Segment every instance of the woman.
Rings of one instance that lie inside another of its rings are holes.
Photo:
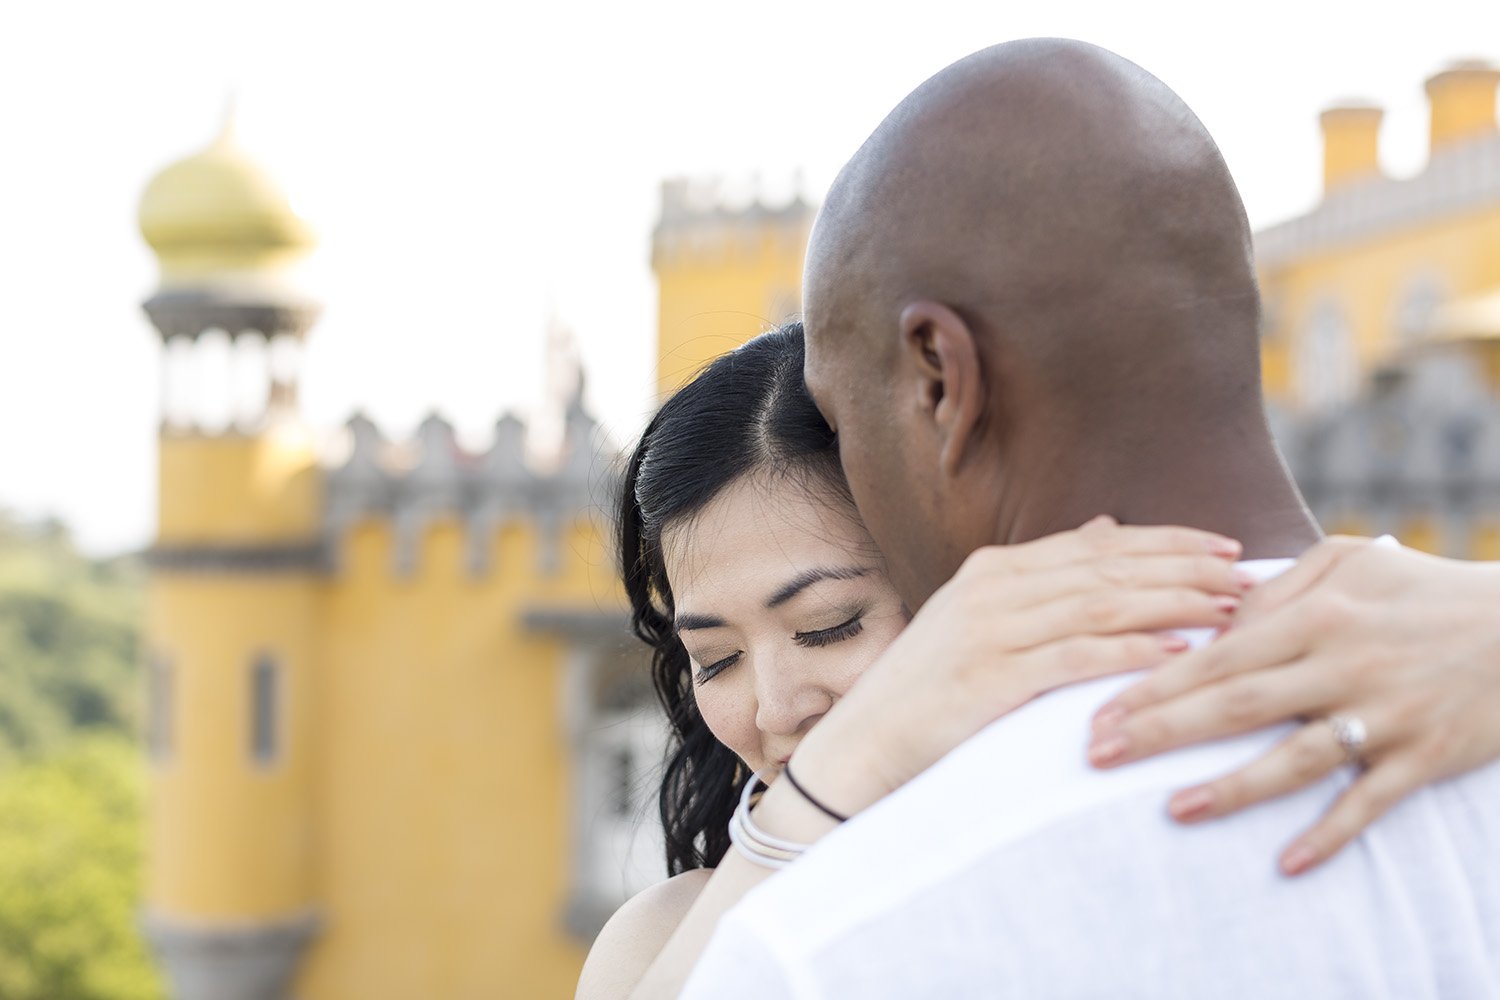
[[[802,331],[793,324],[719,359],[663,406],[642,437],[624,478],[621,517],[622,563],[636,631],[653,649],[654,678],[675,738],[659,797],[671,879],[637,896],[612,919],[595,944],[579,986],[580,998],[676,993],[723,911],[807,844],[919,773],[990,721],[1044,691],[1074,681],[1161,664],[1188,645],[1170,629],[1227,627],[1253,581],[1234,565],[1238,544],[1207,533],[1177,528],[1123,528],[1107,520],[1024,545],[979,550],[912,622],[883,573],[880,555],[858,519],[839,467],[835,440],[801,387]],[[771,783],[751,813],[747,807],[757,776]]]

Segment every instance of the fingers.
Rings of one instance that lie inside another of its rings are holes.
[[[1187,642],[1175,636],[1145,633],[1105,636],[1076,636],[1035,648],[1024,654],[1017,665],[1030,682],[1026,689],[1034,696],[1064,685],[1155,665],[1185,649]]]
[[[1185,628],[1223,628],[1229,624],[1240,604],[1240,598],[1181,587],[1164,587],[1151,589],[1109,589],[1071,595],[1033,607],[1023,614],[1010,616],[1005,623],[1010,649],[1025,649],[1077,635],[1103,635]]]
[[[1099,516],[1076,530],[1062,532],[1022,544],[985,547],[974,552],[965,563],[965,571],[982,573],[997,571],[1011,573],[1045,570],[1111,556],[1140,555],[1209,555],[1228,560],[1236,559],[1241,551],[1240,543],[1220,535],[1195,529],[1170,526],[1121,526],[1111,518]]]
[[[1254,579],[1236,568],[1231,562],[1208,555],[1150,555],[1110,557],[1053,569],[1033,571],[1024,576],[1012,575],[998,581],[972,580],[968,585],[982,592],[982,597],[991,608],[1000,607],[1020,611],[1070,596],[1127,589],[1171,588],[1194,589],[1211,594],[1239,597],[1255,585]]]
[[[1325,671],[1310,670],[1300,662],[1288,666],[1233,678],[1187,693],[1170,701],[1130,713],[1114,725],[1098,725],[1089,750],[1089,761],[1099,767],[1117,766],[1184,746],[1246,732],[1301,715],[1321,715],[1323,708],[1342,693]]]
[[[1270,751],[1244,768],[1204,785],[1182,790],[1173,795],[1168,804],[1168,812],[1180,822],[1194,822],[1224,816],[1267,800],[1291,793],[1319,780],[1346,763],[1345,756],[1327,724],[1321,721],[1304,725]]]
[[[1330,536],[1306,552],[1293,567],[1259,587],[1253,599],[1247,602],[1247,616],[1263,614],[1284,605],[1317,583],[1344,558],[1372,543],[1371,539],[1348,536]]]
[[[1409,756],[1393,756],[1374,765],[1360,776],[1336,801],[1322,819],[1301,836],[1283,852],[1279,863],[1286,875],[1300,875],[1333,856],[1361,832],[1398,802],[1423,784],[1421,772]]]
[[[1229,677],[1284,666],[1301,658],[1315,636],[1320,619],[1315,613],[1298,609],[1294,604],[1252,623],[1240,624],[1211,643],[1174,659],[1116,696],[1099,709],[1095,717],[1095,730],[1116,726],[1129,714],[1182,696],[1186,693]]]

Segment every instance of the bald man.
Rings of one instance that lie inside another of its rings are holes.
[[[807,385],[838,436],[851,489],[905,599],[916,609],[981,545],[1030,541],[1107,512],[1128,523],[1180,523],[1217,531],[1243,541],[1249,571],[1268,578],[1320,538],[1280,460],[1263,415],[1259,373],[1259,302],[1245,212],[1221,155],[1199,121],[1171,90],[1137,66],[1091,45],[1032,39],[989,48],[938,73],[897,106],[838,177],[814,228],[806,272]],[[841,827],[726,915],[688,985],[686,997],[1472,997],[1500,995],[1500,767],[1417,793],[1341,855],[1301,881],[1286,880],[1265,858],[1265,845],[1310,822],[1350,779],[1351,768],[1277,801],[1194,831],[1172,825],[1161,806],[1168,792],[1230,771],[1262,755],[1290,731],[1286,726],[1165,755],[1107,776],[1087,768],[1079,742],[1094,711],[1135,676],[1081,684],[1043,697],[1001,719],[931,769]]]

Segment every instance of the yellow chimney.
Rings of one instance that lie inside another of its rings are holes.
[[[1378,150],[1379,131],[1384,112],[1381,108],[1367,103],[1350,101],[1331,106],[1319,115],[1324,144],[1324,188],[1325,194],[1349,182],[1380,173]]]
[[[1463,61],[1455,64],[1427,80],[1425,87],[1430,103],[1430,149],[1434,152],[1453,143],[1496,131],[1496,89],[1500,79],[1500,70],[1482,61]]]

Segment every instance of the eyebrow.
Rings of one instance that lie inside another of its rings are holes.
[[[789,581],[769,598],[766,603],[767,609],[773,609],[787,603],[808,587],[823,580],[848,580],[862,577],[871,572],[871,567],[825,567],[804,571]],[[727,622],[719,616],[689,612],[682,612],[674,618],[674,627],[678,632],[726,627]]]
[[[807,570],[799,574],[772,595],[766,602],[767,609],[773,609],[791,600],[812,584],[828,579],[839,580],[855,579],[866,575],[872,570],[868,567],[827,567]]]
[[[684,612],[675,617],[674,626],[677,631],[682,631],[706,629],[722,627],[726,625],[725,620],[717,616]]]

